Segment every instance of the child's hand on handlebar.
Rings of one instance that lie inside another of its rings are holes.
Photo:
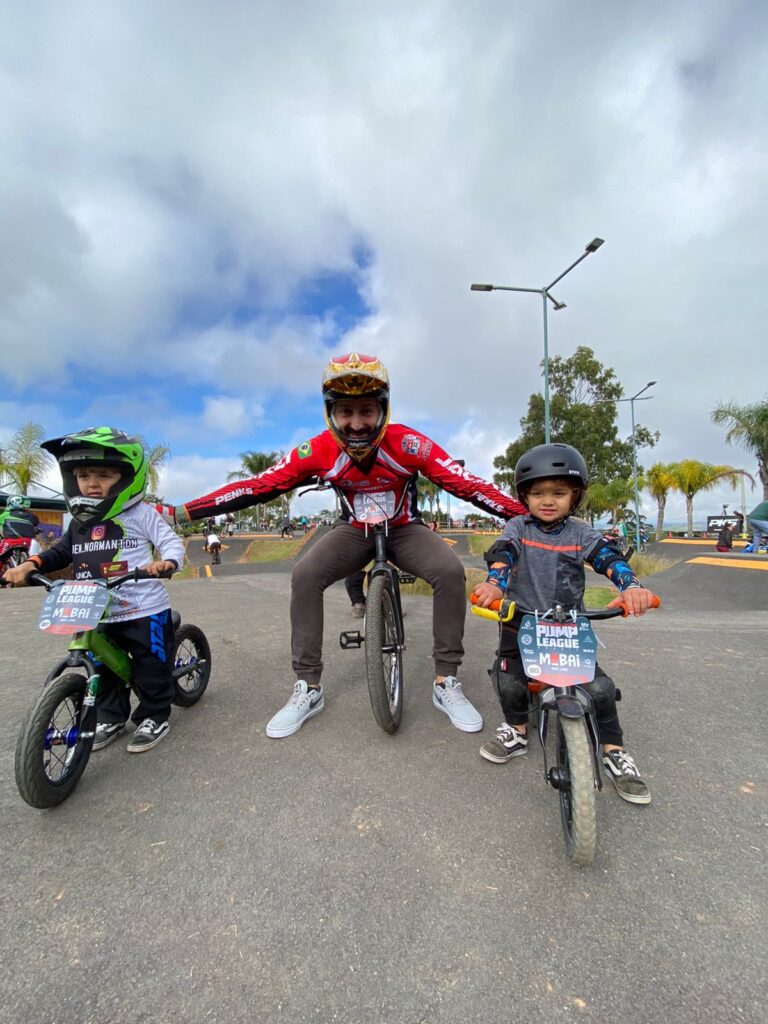
[[[140,567],[140,569],[144,570],[151,575],[158,577],[162,575],[167,575],[175,572],[178,567],[174,561],[166,560],[161,560],[152,562]]]
[[[503,596],[503,591],[497,586],[491,583],[485,582],[481,582],[474,587],[473,594],[476,598],[475,605],[484,608],[488,608],[495,601],[499,601]]]
[[[6,570],[3,576],[4,583],[14,586],[24,586],[29,575],[37,570],[37,565],[31,561],[24,561],[21,565]]]
[[[623,606],[627,608],[627,614],[638,616],[642,615],[653,606],[654,594],[646,588],[641,587],[639,588],[631,588],[622,592],[612,601],[608,605],[609,608]]]

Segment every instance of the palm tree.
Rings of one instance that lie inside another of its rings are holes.
[[[747,476],[754,486],[754,478],[745,471],[726,465],[713,465],[688,459],[669,465],[668,469],[674,481],[674,487],[685,495],[687,512],[687,536],[693,536],[693,498],[701,491],[711,490],[719,481],[725,479],[735,488],[739,476]]]
[[[41,425],[30,422],[22,426],[13,436],[0,454],[0,474],[9,478],[11,486],[26,496],[31,485],[41,483],[52,462],[50,455],[39,446],[45,435]]]
[[[631,481],[619,479],[615,479],[607,483],[595,482],[588,487],[586,503],[592,521],[610,511],[613,524],[622,520],[633,495],[633,485]]]
[[[164,443],[160,443],[153,445],[149,445],[141,438],[139,438],[143,446],[147,463],[147,468],[148,490],[156,495],[159,488],[159,473],[160,469],[165,463],[171,452],[170,447]]]
[[[282,453],[273,452],[267,453],[255,451],[240,452],[241,469],[227,473],[227,481],[239,479],[249,479],[274,466],[280,458]],[[290,514],[290,492],[267,503],[268,506],[280,506],[285,516]],[[259,504],[256,511],[257,519],[257,527],[261,529],[262,521],[262,505]]]
[[[654,463],[646,473],[644,487],[657,503],[657,517],[655,539],[660,540],[662,535],[667,497],[670,490],[676,489],[676,480],[669,465],[661,463]]]
[[[728,426],[725,439],[728,444],[736,443],[756,457],[758,464],[758,474],[763,486],[763,500],[768,500],[768,398],[761,402],[742,406],[735,403],[724,403],[716,407],[710,415],[715,424]]]
[[[420,504],[426,499],[429,506],[430,514],[430,518],[434,520],[434,506],[436,499],[438,502],[438,511],[439,509],[439,493],[441,488],[430,480],[420,475],[417,479],[417,492]]]

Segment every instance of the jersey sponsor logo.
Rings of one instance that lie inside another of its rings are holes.
[[[86,542],[82,544],[72,544],[72,555],[98,551],[124,549],[136,549],[147,542],[140,538],[116,538]]]
[[[310,441],[305,441],[299,445],[297,450],[300,459],[306,458],[312,454],[312,447]]]
[[[101,576],[108,579],[128,572],[128,561],[124,561],[104,562],[100,563],[99,568]]]
[[[93,527],[91,531],[91,540],[98,541],[104,539],[106,534],[106,525],[99,525]]]
[[[437,464],[443,467],[451,474],[462,478],[469,481],[477,481],[479,478],[454,461],[449,455],[446,459],[440,458],[436,459]]]
[[[253,493],[250,488],[237,488],[224,495],[217,495],[215,498],[215,504],[218,505],[244,495],[248,495]]]
[[[426,438],[413,434],[405,434],[401,441],[401,448],[404,453],[416,456],[423,458],[427,458],[432,448],[432,441]]]

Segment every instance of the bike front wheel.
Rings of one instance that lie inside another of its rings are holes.
[[[597,832],[595,790],[592,752],[585,719],[567,719],[557,715],[556,763],[563,788],[559,789],[561,816],[567,854],[578,866],[588,866],[593,862],[596,850]]]
[[[192,706],[201,698],[208,685],[211,669],[211,655],[209,643],[205,635],[199,627],[189,624],[182,624],[175,633],[172,663],[174,667],[172,671],[174,687],[173,703],[182,707]]]
[[[368,689],[374,717],[384,731],[394,733],[401,724],[403,696],[402,646],[398,643],[395,596],[388,576],[380,575],[370,581],[366,602],[365,646]]]
[[[42,809],[56,806],[68,798],[78,783],[87,765],[94,740],[95,712],[92,707],[85,717],[90,720],[88,729],[81,729],[83,708],[86,696],[87,680],[85,676],[77,673],[68,673],[48,684],[24,721],[16,746],[15,767],[16,782],[20,795],[30,806]]]

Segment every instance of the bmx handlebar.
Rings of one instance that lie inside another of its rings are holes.
[[[174,573],[174,570],[161,572],[157,575],[152,574],[143,569],[136,568],[130,572],[107,580],[89,580],[83,582],[90,582],[105,586],[109,591],[129,581],[153,580],[160,578],[170,579]],[[34,586],[43,586],[47,590],[52,589],[56,582],[37,572],[32,572],[27,579],[28,584]]]
[[[509,622],[516,610],[524,614],[535,614],[535,610],[524,608],[507,599],[494,600],[488,608],[477,607],[477,595],[471,594],[470,599],[473,606],[472,613],[485,617],[505,622]],[[576,611],[578,615],[591,619],[607,619],[619,616],[626,617],[631,613],[624,601],[615,607],[591,610]],[[654,594],[651,601],[651,608],[655,609],[661,607],[661,601],[658,596]]]

